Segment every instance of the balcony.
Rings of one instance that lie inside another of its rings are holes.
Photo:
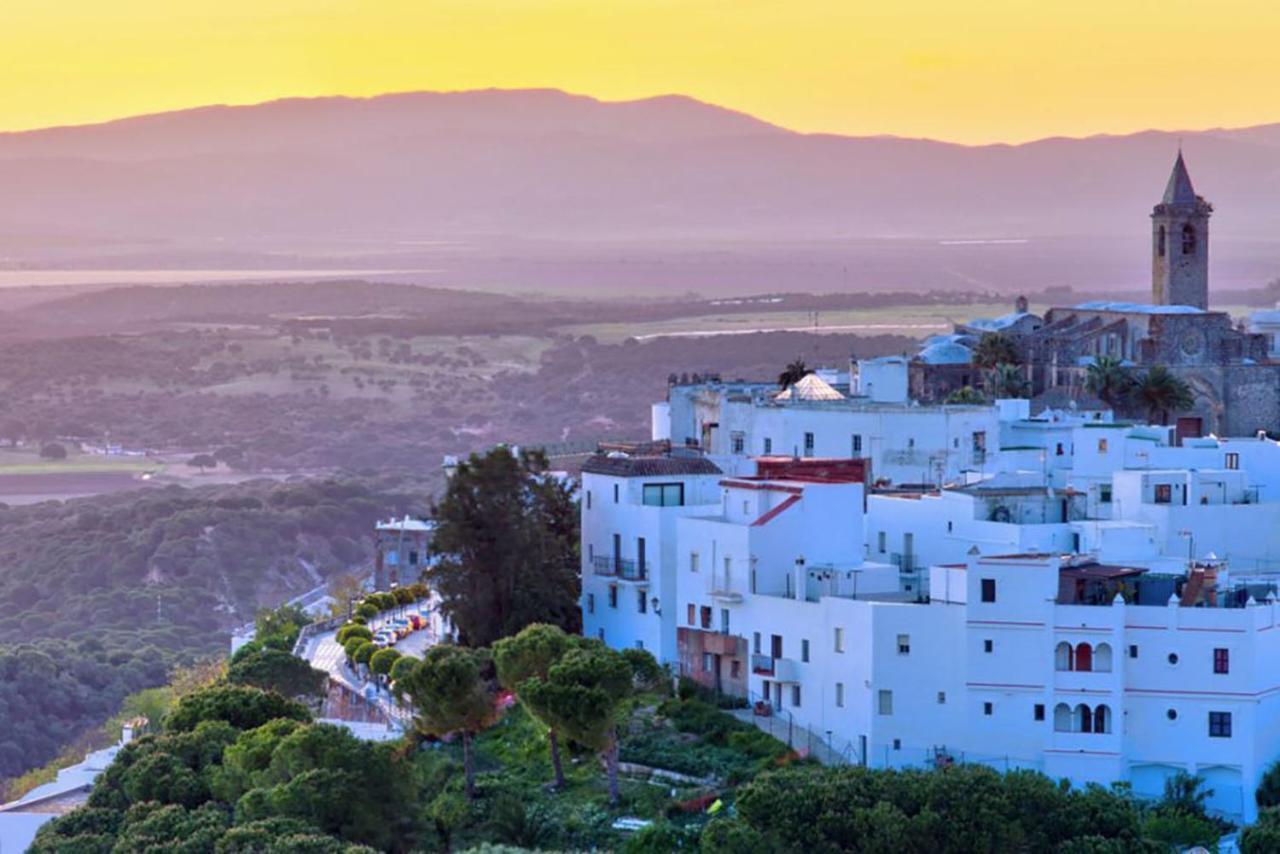
[[[753,654],[751,658],[752,674],[766,677],[781,682],[798,682],[798,677],[796,664],[794,660],[785,658],[759,654]]]
[[[649,561],[642,562],[632,559],[628,559],[605,556],[595,556],[592,560],[594,574],[598,576],[615,577],[623,581],[636,582],[647,582],[649,578]]]

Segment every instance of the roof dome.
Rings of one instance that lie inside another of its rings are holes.
[[[968,364],[972,362],[973,353],[969,347],[953,341],[946,341],[931,344],[920,351],[918,358],[922,361],[929,364]]]
[[[774,400],[828,401],[843,400],[844,396],[816,374],[810,373],[775,396]]]

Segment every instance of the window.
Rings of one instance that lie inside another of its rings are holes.
[[[704,652],[702,658],[702,665],[703,671],[709,673],[714,671],[714,658],[713,654]]]
[[[1177,710],[1173,708],[1166,709],[1166,718],[1170,721],[1175,721],[1178,716]]]
[[[947,523],[947,530],[949,533],[953,531],[953,523],[950,519]]]
[[[765,437],[763,440],[763,454],[768,455],[772,454],[772,439],[769,437]]]
[[[1099,494],[1099,503],[1108,504],[1112,502],[1112,486],[1108,484],[1100,486]]]
[[[886,552],[887,540],[886,532],[880,531],[878,534],[878,551],[882,554]]]
[[[690,553],[689,565],[690,571],[695,573],[699,571],[699,553],[695,551]]]
[[[709,606],[702,606],[700,609],[700,624],[702,629],[710,629],[712,622],[712,608]]]
[[[894,738],[892,744],[895,751],[901,750],[901,738]]]
[[[836,653],[842,653],[845,651],[844,630],[842,627],[834,627],[834,649]]]
[[[761,634],[758,632],[753,632],[753,653],[758,655],[761,654]]]
[[[814,456],[815,440],[814,432],[805,432],[804,437],[804,456],[809,457]]]
[[[590,510],[592,507],[592,491],[587,489],[586,494],[586,509]]]
[[[720,632],[723,634],[730,634],[730,613],[728,609],[722,608],[720,612]]]
[[[636,649],[640,650],[644,650],[644,644],[643,640],[637,639],[636,642]]]
[[[599,640],[603,642],[605,639],[605,629],[601,626],[597,631],[597,636]]]
[[[1163,257],[1166,253],[1166,231],[1165,226],[1160,225],[1157,232],[1156,249],[1157,256]]]
[[[684,485],[680,483],[660,484],[644,484],[642,491],[642,503],[647,506],[684,506]]]
[[[1060,442],[1056,443],[1055,450],[1055,456],[1064,456],[1064,444]]]
[[[731,441],[732,453],[737,454],[742,454],[745,449],[745,437],[743,433],[739,432],[733,432],[731,435]]]
[[[689,626],[695,626],[697,622],[696,617],[696,606],[692,603],[687,604],[687,621]]]
[[[985,653],[993,653],[993,639],[984,639],[983,644]]]
[[[810,660],[810,645],[808,639],[801,639],[801,661],[807,664]]]
[[[1157,484],[1154,488],[1154,502],[1158,504],[1167,504],[1171,503],[1172,497],[1172,486],[1169,484]]]
[[[638,613],[643,614],[647,613],[647,601],[646,590],[637,590],[637,607]]]
[[[908,438],[907,445],[908,449],[915,449],[915,438]]]
[[[587,593],[587,610],[589,614],[593,614],[595,611],[595,601],[593,593]]]
[[[994,603],[996,600],[996,579],[985,578],[981,580],[981,601],[985,603]]]
[[[1213,651],[1213,672],[1216,674],[1229,674],[1229,650],[1226,648],[1215,648]]]
[[[417,565],[419,561],[419,555],[417,551],[409,551],[409,564],[412,566]]]
[[[1034,705],[1033,717],[1035,721],[1045,721],[1045,704],[1038,703]]]
[[[1232,721],[1230,712],[1217,712],[1211,711],[1209,714],[1209,737],[1231,738],[1232,733]]]
[[[897,637],[897,647],[899,655],[908,655],[910,652],[910,636],[905,634],[899,634]]]
[[[736,659],[732,659],[730,663],[730,675],[732,679],[736,679],[740,678],[741,668],[741,662]]]
[[[1229,470],[1239,470],[1239,454],[1234,452],[1225,454],[1225,468]]]
[[[838,681],[835,685],[835,703],[838,708],[844,708],[844,683]]]
[[[946,704],[946,693],[943,691],[939,691],[937,694],[937,704],[942,705]]]
[[[972,450],[975,456],[982,456],[986,451],[986,435],[985,431],[977,431],[972,434]]]
[[[1167,660],[1170,665],[1177,665],[1179,660],[1179,656],[1175,653],[1168,653]]]
[[[1138,645],[1129,645],[1128,652],[1129,658],[1134,659],[1138,658]]]
[[[615,483],[613,486],[613,500],[615,504],[619,503],[620,493],[620,485]]]
[[[883,716],[888,716],[893,714],[893,695],[891,690],[879,690],[878,695],[878,713]]]
[[[861,434],[852,434],[852,456],[857,457],[861,455],[863,443],[862,440],[863,438]]]
[[[1196,243],[1197,241],[1195,228],[1190,223],[1183,225],[1181,237],[1182,255],[1192,255],[1196,254]]]
[[[791,705],[796,708],[801,707],[801,686],[798,684],[792,686],[791,693]]]
[[[617,585],[609,585],[609,607],[617,609],[618,589]]]
[[[1105,438],[1100,438],[1097,442],[1097,450],[1099,454],[1106,454],[1108,451],[1108,440]]]
[[[984,716],[992,716],[994,708],[992,702],[983,702],[983,712]]]

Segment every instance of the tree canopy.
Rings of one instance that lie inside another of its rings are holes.
[[[461,640],[471,646],[486,646],[535,622],[551,623],[572,632],[580,628],[577,506],[570,487],[547,474],[547,461],[541,453],[524,453],[518,458],[501,446],[484,455],[474,455],[460,464],[437,508],[432,550],[438,561],[426,572]]]
[[[458,734],[463,744],[467,795],[474,798],[474,771],[470,747],[472,736],[490,723],[495,717],[495,697],[483,672],[488,661],[487,652],[448,645],[441,645],[430,648],[422,661],[401,680],[401,688],[411,699],[417,711],[416,726],[425,734],[438,738]]]

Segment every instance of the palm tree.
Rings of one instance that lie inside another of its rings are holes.
[[[1012,398],[1024,398],[1030,396],[1030,384],[1027,380],[1022,369],[1019,365],[1007,363],[998,363],[991,371],[988,381],[990,390],[994,397],[1007,399]]]
[[[1125,400],[1135,383],[1131,371],[1115,356],[1099,356],[1087,367],[1085,387],[1087,391],[1100,399],[1110,408],[1114,409]]]
[[[1194,396],[1188,384],[1172,373],[1164,365],[1154,365],[1134,384],[1131,394],[1135,401],[1146,407],[1149,421],[1154,422],[1158,413],[1161,425],[1167,425],[1170,411],[1187,410],[1194,406]]]
[[[1021,360],[1013,340],[1007,335],[997,332],[989,332],[983,334],[973,349],[973,363],[977,366],[984,369],[991,369],[1001,364],[1020,365]]]
[[[805,376],[813,372],[812,370],[808,368],[802,357],[797,359],[788,364],[783,372],[779,374],[778,381],[779,387],[784,390],[797,382]]]

